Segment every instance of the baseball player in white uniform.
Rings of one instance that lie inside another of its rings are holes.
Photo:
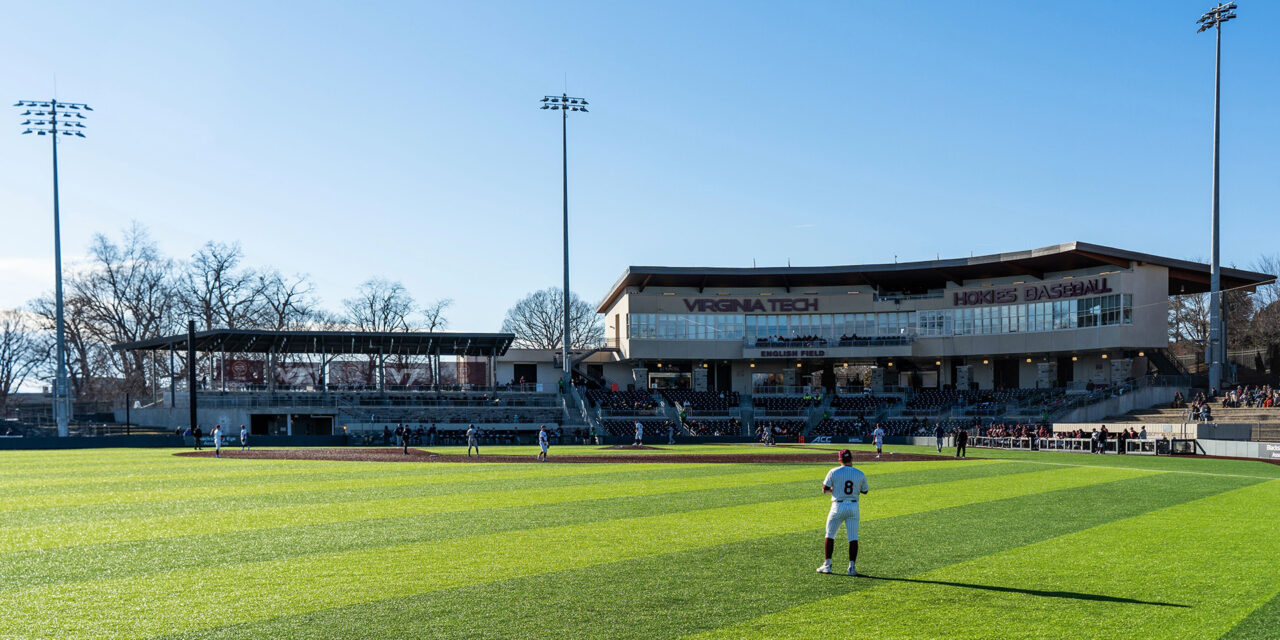
[[[873,438],[877,453],[876,457],[880,459],[883,445],[883,440],[885,433],[878,423],[873,433]]]
[[[471,451],[474,447],[477,458],[480,454],[479,451],[477,435],[477,431],[473,424],[470,424],[466,432],[466,437],[468,446],[467,453],[468,457],[471,457]]]
[[[540,448],[540,452],[537,457],[541,461],[547,461],[549,443],[548,442],[548,434],[545,425],[541,425],[538,434],[538,443]]]
[[[816,572],[828,574],[832,573],[831,562],[835,539],[841,524],[844,523],[849,543],[849,556],[848,575],[857,576],[855,565],[858,550],[859,502],[860,496],[868,493],[869,489],[865,474],[852,466],[852,452],[846,449],[839,452],[838,457],[841,465],[830,470],[823,483],[823,492],[832,494],[832,505],[827,518],[824,544],[825,560]]]
[[[244,451],[249,449],[248,438],[248,433],[246,429],[245,425],[241,425],[240,432],[240,438],[241,450]]]
[[[220,425],[215,425],[215,428],[212,433],[215,450],[215,457],[220,458],[220,453],[222,441],[222,430]]]
[[[639,420],[635,424],[635,436],[633,446],[643,446],[643,425]]]

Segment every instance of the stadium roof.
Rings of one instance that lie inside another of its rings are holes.
[[[1132,263],[1162,266],[1169,268],[1169,294],[1201,293],[1209,290],[1210,267],[1206,264],[1158,256],[1081,242],[1071,242],[1032,250],[953,259],[885,264],[813,267],[724,268],[630,266],[597,308],[603,314],[630,287],[697,287],[700,293],[705,288],[792,288],[810,286],[845,286],[868,285],[882,291],[915,292],[944,288],[949,281],[958,284],[971,280],[1020,275],[1042,279],[1046,273],[1102,266],[1111,266],[1128,269]],[[1272,275],[1224,267],[1221,275],[1222,289],[1253,288],[1276,278]]]
[[[195,332],[195,350],[205,352],[222,351],[234,353],[295,353],[425,355],[429,354],[482,356],[505,355],[515,337],[510,333],[426,333],[402,332],[322,331],[216,330]],[[184,333],[175,335],[112,345],[115,351],[186,349],[188,336]]]

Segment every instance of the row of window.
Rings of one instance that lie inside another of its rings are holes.
[[[855,336],[862,338],[913,335],[932,337],[1040,332],[1132,323],[1132,296],[1126,293],[1073,300],[939,310],[869,313],[757,315],[731,314],[628,314],[628,339],[692,340],[746,340],[748,344],[776,337],[786,339],[817,337],[832,341]]]

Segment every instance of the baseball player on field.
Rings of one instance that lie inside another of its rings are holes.
[[[642,422],[636,420],[635,427],[635,436],[633,446],[643,446],[643,432],[644,428]]]
[[[545,425],[541,425],[537,436],[540,449],[540,452],[537,457],[539,461],[547,462],[548,450],[548,434]]]
[[[220,452],[222,444],[222,430],[220,424],[215,426],[215,428],[212,433],[215,450],[215,457],[220,458]]]
[[[248,438],[248,433],[246,429],[245,425],[241,425],[240,430],[240,438],[241,450],[244,451],[249,449]]]
[[[841,465],[830,470],[823,483],[823,492],[832,494],[832,504],[827,518],[824,545],[825,560],[816,572],[828,574],[832,573],[831,562],[835,538],[843,521],[849,542],[849,555],[848,576],[858,576],[855,566],[858,549],[859,507],[859,496],[868,493],[869,489],[865,474],[852,466],[852,454],[849,449],[839,451],[838,458]]]
[[[946,432],[939,421],[935,425],[934,434],[936,442],[936,447],[938,452],[941,453],[946,435]]]
[[[469,424],[466,433],[466,437],[468,446],[467,453],[468,457],[471,457],[471,451],[474,447],[477,458],[480,454],[478,444],[478,434],[474,424]]]
[[[883,439],[885,434],[878,422],[875,429],[873,432],[874,443],[876,448],[877,453],[876,457],[880,459],[882,451]]]

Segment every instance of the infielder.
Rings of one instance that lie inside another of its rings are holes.
[[[466,433],[467,445],[468,443],[467,453],[468,457],[471,457],[471,451],[474,447],[477,458],[480,454],[478,444],[478,433],[473,424],[469,424]]]
[[[934,432],[937,450],[941,454],[943,447],[943,443],[946,433],[940,422],[936,422]]]
[[[220,458],[220,453],[222,441],[222,432],[220,424],[215,426],[215,428],[212,432],[212,436],[215,450],[215,457]]]
[[[404,455],[409,455],[408,450],[412,433],[411,426],[407,425],[403,425],[402,429],[398,428],[401,434],[401,441]]]
[[[640,421],[636,421],[635,426],[635,435],[634,439],[633,446],[643,446],[643,425]]]
[[[245,425],[241,425],[240,430],[240,438],[241,450],[244,451],[249,450],[249,446],[247,441],[248,435]]]
[[[858,503],[860,495],[867,494],[869,489],[865,474],[852,466],[852,454],[849,449],[839,451],[838,458],[841,465],[830,470],[823,483],[823,492],[832,494],[832,505],[827,518],[824,544],[825,562],[817,569],[818,573],[832,574],[831,561],[836,535],[843,521],[849,542],[849,555],[848,576],[858,576],[855,566],[858,549],[859,507]]]
[[[548,441],[548,434],[545,425],[541,425],[538,434],[538,443],[540,448],[540,452],[537,457],[540,461],[547,462],[549,442]]]
[[[883,439],[885,434],[878,422],[873,434],[873,438],[877,453],[876,457],[880,459],[882,451]]]

